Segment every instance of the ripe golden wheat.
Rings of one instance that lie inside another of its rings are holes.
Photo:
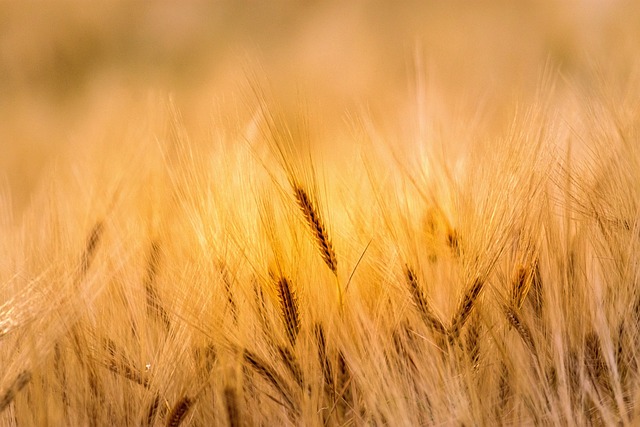
[[[622,62],[609,64],[613,72],[570,72],[548,64],[540,69],[535,92],[524,87],[507,100],[470,94],[455,99],[438,95],[439,80],[415,88],[415,107],[386,107],[382,117],[368,111],[349,111],[339,130],[324,133],[314,114],[301,107],[293,112],[253,76],[239,108],[223,110],[204,131],[184,117],[173,98],[155,94],[145,108],[87,114],[86,134],[92,142],[55,160],[20,216],[13,216],[11,191],[0,192],[0,425],[330,426],[357,425],[402,426],[437,425],[638,425],[640,421],[640,138],[640,73]]]
[[[637,419],[639,323],[637,190],[639,150],[612,127],[605,144],[593,143],[598,155],[584,156],[581,163],[568,163],[551,119],[544,117],[543,106],[531,105],[528,115],[512,117],[518,132],[508,129],[489,143],[470,145],[461,168],[444,177],[425,176],[408,160],[392,168],[372,155],[381,147],[364,145],[367,156],[354,157],[351,170],[339,177],[326,176],[321,187],[318,164],[311,166],[282,119],[276,129],[258,114],[249,125],[267,127],[243,143],[222,145],[199,156],[182,155],[193,149],[185,139],[144,148],[172,158],[163,169],[131,174],[131,180],[105,185],[100,191],[115,191],[106,205],[97,197],[86,205],[82,222],[67,223],[64,206],[76,202],[66,191],[54,190],[41,196],[42,223],[20,222],[5,230],[14,247],[34,248],[33,252],[5,251],[15,269],[2,286],[6,301],[1,310],[3,370],[0,406],[4,422],[84,424],[247,425],[282,423],[287,425],[366,424],[382,425],[566,423],[633,424]],[[167,201],[151,207],[152,214],[140,215],[144,191]],[[431,156],[421,168],[447,171],[447,164],[433,165]],[[394,180],[377,181],[371,170],[394,176]],[[260,104],[262,114],[279,114]],[[542,141],[528,141],[530,134],[542,135]]]

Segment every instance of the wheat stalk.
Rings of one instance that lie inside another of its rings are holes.
[[[120,348],[119,349],[114,341],[108,338],[103,340],[103,345],[109,356],[106,362],[104,363],[107,368],[113,372],[125,378],[146,388],[149,388],[149,382],[147,378],[144,378],[140,370],[135,368],[133,364]]]

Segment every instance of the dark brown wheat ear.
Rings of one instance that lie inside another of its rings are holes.
[[[191,398],[185,395],[175,403],[170,412],[167,418],[166,427],[177,427],[181,425],[185,418],[188,412],[191,408],[194,402]]]
[[[242,425],[241,418],[241,413],[238,406],[238,401],[235,387],[228,386],[224,388],[223,396],[224,394],[224,401],[227,414],[228,421],[230,427],[239,427]]]
[[[299,312],[297,299],[291,283],[286,277],[280,277],[277,281],[277,291],[280,303],[283,320],[288,339],[292,347],[294,348],[300,328]]]
[[[541,312],[541,283],[539,266],[537,259],[527,266],[519,266],[516,271],[515,276],[512,282],[512,290],[511,303],[512,307],[520,310],[527,299],[527,296],[531,295],[530,301],[537,315]]]
[[[322,220],[307,192],[298,184],[294,184],[294,191],[297,203],[307,222],[313,234],[324,262],[333,273],[337,275],[337,259],[332,244]]]

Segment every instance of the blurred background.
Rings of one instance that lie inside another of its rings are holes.
[[[117,1],[91,2],[0,2],[0,178],[10,190],[16,215],[25,209],[47,166],[54,162],[65,168],[64,158],[73,147],[90,146],[119,133],[109,134],[113,127],[128,126],[149,114],[149,106],[166,96],[172,98],[195,135],[206,135],[215,120],[244,118],[251,79],[267,82],[282,105],[295,105],[301,101],[313,104],[318,120],[329,134],[351,114],[363,110],[382,120],[403,111],[403,104],[414,101],[416,82],[425,77],[444,99],[490,99],[494,109],[512,101],[513,96],[536,92],[543,69],[558,70],[567,81],[588,82],[588,69],[616,64],[615,73],[632,72],[637,62],[640,39],[640,13],[634,2],[617,0],[465,1],[279,1],[127,2]]]

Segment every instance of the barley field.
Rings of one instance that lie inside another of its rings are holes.
[[[299,2],[280,0],[272,2],[4,2],[0,4],[0,426],[399,426],[640,425],[640,5],[624,0],[395,2]]]

